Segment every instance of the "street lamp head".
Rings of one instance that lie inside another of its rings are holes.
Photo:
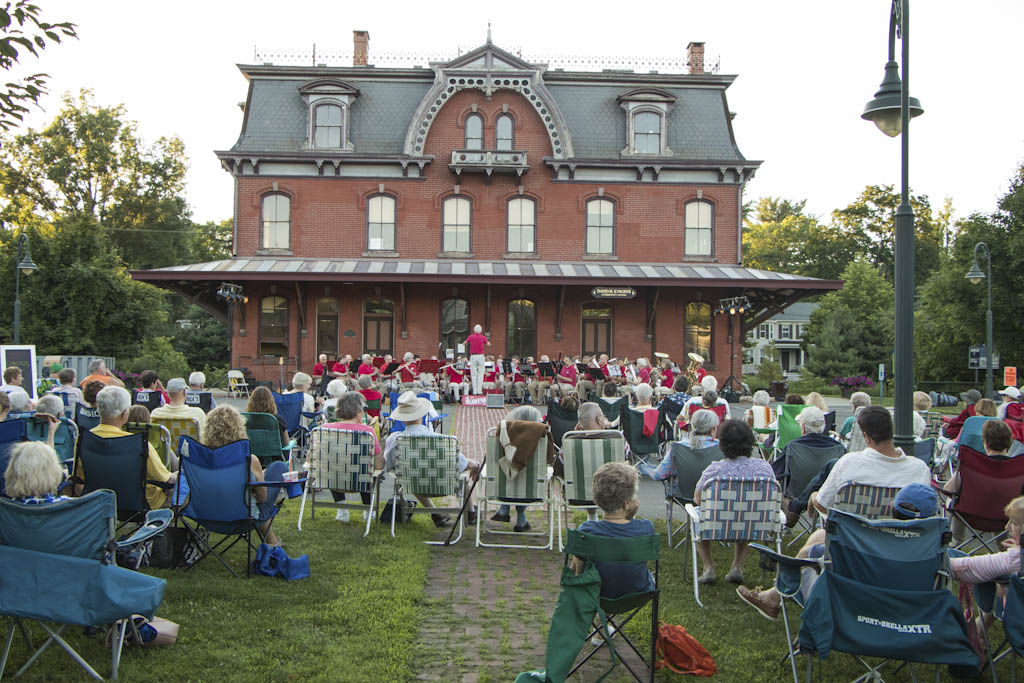
[[[29,256],[26,256],[18,265],[19,271],[23,274],[28,275],[37,269],[37,265],[33,262]]]
[[[861,119],[872,121],[882,132],[891,137],[895,137],[899,135],[902,129],[901,106],[901,83],[899,74],[898,65],[894,60],[886,63],[884,78],[873,100],[866,105]],[[924,112],[918,99],[911,97],[908,104],[910,118],[918,116]]]
[[[986,277],[985,273],[980,269],[976,258],[974,259],[970,270],[965,276],[967,280],[976,285],[981,283]]]
[[[19,235],[18,242],[18,248],[21,255],[21,259],[17,265],[18,271],[23,274],[28,275],[38,268],[31,258],[30,251],[29,240],[28,235],[23,232]]]

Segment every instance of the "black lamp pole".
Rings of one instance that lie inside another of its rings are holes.
[[[20,276],[23,271],[27,276],[38,268],[31,258],[29,246],[29,239],[26,233],[22,232],[18,237],[16,249],[16,284],[14,304],[13,331],[13,343],[16,345],[20,343]]]
[[[987,243],[980,242],[975,245],[972,267],[965,277],[973,284],[978,284],[983,280],[987,280],[986,340],[986,380],[984,397],[994,399],[993,362],[992,354],[993,348],[993,334],[991,253]],[[987,264],[987,275],[979,269],[978,252],[984,252]]]
[[[912,402],[914,369],[914,341],[913,322],[915,289],[914,274],[914,251],[915,247],[914,216],[909,199],[908,131],[910,118],[924,113],[918,100],[909,96],[909,0],[893,0],[890,19],[889,42],[889,56],[883,81],[873,100],[865,108],[861,118],[875,122],[882,132],[892,137],[901,134],[901,201],[895,213],[895,369],[894,386],[895,444],[907,451],[914,446],[912,414],[913,408]],[[902,82],[895,58],[895,43],[897,36],[901,39],[902,53]]]

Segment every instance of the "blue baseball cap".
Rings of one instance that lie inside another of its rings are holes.
[[[908,518],[925,518],[935,516],[938,512],[938,498],[936,492],[929,487],[918,483],[912,483],[900,489],[895,498],[893,508]],[[913,509],[905,507],[908,503]]]

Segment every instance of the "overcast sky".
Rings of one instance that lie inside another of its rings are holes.
[[[490,19],[495,44],[524,54],[623,55],[684,58],[687,43],[704,40],[709,63],[720,57],[721,73],[739,75],[727,92],[738,145],[747,158],[765,162],[747,188],[747,199],[768,195],[808,200],[808,210],[822,216],[853,201],[867,184],[899,184],[899,144],[859,117],[880,83],[886,58],[889,0],[664,2],[660,3],[543,2],[434,4],[393,0],[386,2],[195,2],[161,3],[130,1],[37,0],[47,19],[77,22],[80,40],[46,50],[41,60],[26,59],[25,70],[50,72],[52,92],[27,124],[41,128],[58,109],[60,92],[91,88],[98,104],[123,104],[146,140],[174,134],[184,139],[190,161],[188,198],[197,221],[231,218],[233,185],[212,151],[231,147],[239,133],[246,82],[234,65],[252,62],[254,48],[351,50],[352,29],[369,30],[371,63],[375,51],[454,52],[483,44]],[[993,210],[1024,155],[1024,75],[1019,50],[1024,4],[1021,0],[986,0],[974,3],[932,0],[911,5],[911,91],[926,110],[911,126],[911,184],[914,192],[928,194],[935,207],[951,196],[957,216]]]

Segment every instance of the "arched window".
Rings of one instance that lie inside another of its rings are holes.
[[[614,234],[615,228],[615,210],[614,203],[607,199],[592,199],[587,202],[586,221],[586,232],[585,245],[587,254],[614,254],[615,244]]]
[[[706,362],[710,362],[712,358],[712,314],[710,304],[701,302],[692,302],[686,306],[684,320],[684,355],[693,352],[702,356]]]
[[[536,223],[536,203],[533,199],[526,197],[518,197],[508,201],[507,216],[507,252],[514,253],[532,253],[536,251],[535,233]]]
[[[377,195],[367,199],[367,251],[395,251],[395,210],[396,202],[393,197],[386,195]]]
[[[507,357],[517,356],[521,358],[529,356],[536,356],[536,307],[533,301],[525,299],[517,299],[509,302],[508,309]]]
[[[591,302],[583,305],[582,312],[582,336],[581,353],[585,356],[597,356],[601,354],[611,355],[612,343],[612,330],[613,312],[610,304],[599,302]]]
[[[381,356],[393,353],[394,302],[386,299],[369,299],[364,302],[364,352],[377,356]]]
[[[471,150],[479,150],[483,149],[483,119],[479,114],[473,113],[466,117],[465,124],[465,148]]]
[[[639,154],[649,154],[653,155],[662,154],[661,138],[662,118],[660,114],[648,111],[644,111],[634,114],[633,128],[634,138],[634,153]]]
[[[288,356],[288,328],[289,308],[287,299],[277,296],[271,296],[262,298],[260,306],[260,356]]]
[[[713,207],[708,201],[696,200],[685,204],[685,254],[689,256],[712,256],[713,218]]]
[[[336,104],[319,104],[314,109],[314,122],[313,126],[314,132],[314,148],[342,148],[343,111],[341,106]]]
[[[442,300],[440,308],[440,327],[441,353],[445,353],[450,349],[455,353],[458,344],[463,344],[468,335],[469,327],[469,304],[465,299],[453,298]]]
[[[469,252],[471,245],[471,203],[469,199],[461,196],[451,196],[444,200],[442,206],[442,252]]]
[[[323,353],[336,356],[338,349],[338,334],[339,308],[337,299],[324,297],[317,300],[317,355]]]
[[[501,151],[512,150],[514,145],[514,121],[511,115],[507,114],[502,114],[496,119],[495,128],[495,149]]]
[[[282,193],[270,193],[262,197],[261,206],[262,226],[262,249],[288,249],[290,245],[290,197]]]

